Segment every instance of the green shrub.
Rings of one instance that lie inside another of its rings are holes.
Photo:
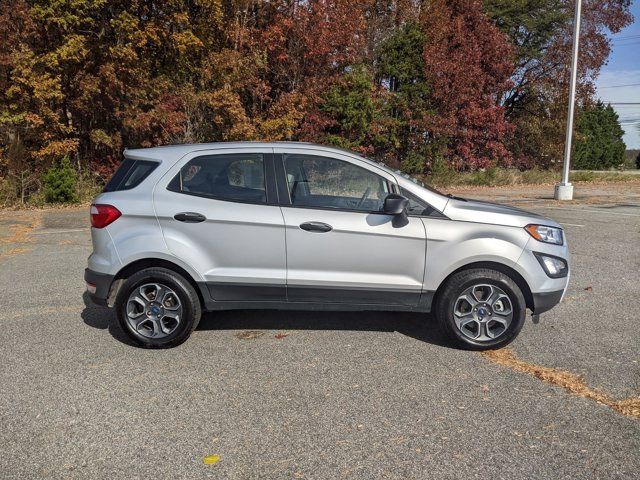
[[[444,187],[452,185],[457,184],[460,177],[460,174],[447,162],[441,158],[436,158],[432,166],[430,175],[426,179],[427,183]]]
[[[495,166],[487,169],[479,171],[474,173],[470,182],[471,185],[482,186],[491,186],[496,184],[496,180],[498,175],[498,170]]]
[[[76,188],[78,179],[77,174],[71,165],[69,158],[66,155],[59,163],[54,165],[47,171],[43,177],[44,191],[45,198],[47,202],[58,203],[72,203],[77,201],[77,193]]]
[[[47,203],[46,197],[43,189],[40,189],[33,192],[29,195],[26,203],[30,206],[39,208],[44,207]]]
[[[400,167],[403,172],[409,174],[423,174],[425,162],[424,157],[415,152],[409,152],[406,156],[402,161]]]

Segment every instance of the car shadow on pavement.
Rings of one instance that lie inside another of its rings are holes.
[[[197,330],[333,330],[387,332],[396,332],[423,342],[450,348],[454,348],[448,340],[442,333],[435,320],[431,315],[420,313],[373,311],[352,312],[330,311],[261,310],[235,310],[231,311],[210,312],[203,315]]]
[[[428,314],[400,312],[366,311],[360,312],[320,311],[268,310],[234,310],[230,311],[209,312],[204,314],[197,329],[198,331],[219,330],[333,330],[356,331],[396,332],[426,343],[453,348],[441,332],[434,318]],[[94,304],[86,292],[82,295],[85,306],[81,314],[85,324],[96,329],[107,330],[113,338],[129,346],[134,346],[117,324],[113,310]]]
[[[88,293],[85,291],[82,298],[85,305],[85,307],[81,313],[81,317],[86,325],[101,330],[108,330],[112,337],[121,342],[130,346],[134,346],[134,343],[130,341],[117,324],[114,312],[112,309],[94,304],[91,300]]]

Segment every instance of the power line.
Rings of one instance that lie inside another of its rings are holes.
[[[599,87],[599,89],[604,89],[619,88],[636,86],[640,86],[640,83],[632,83],[634,84],[615,85],[611,86]]]
[[[640,41],[633,41],[635,42],[625,43],[615,43],[614,41],[614,45],[615,47],[630,46],[634,46],[640,44]]]
[[[640,38],[640,34],[630,34],[632,35],[628,35],[617,37],[612,37],[614,41],[615,40],[622,40],[636,38]]]

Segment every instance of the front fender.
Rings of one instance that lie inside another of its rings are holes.
[[[517,271],[524,277],[522,269],[517,263],[529,238],[528,234],[522,228],[467,222],[424,218],[427,240],[427,249],[424,287],[424,291],[436,291],[443,281],[453,272],[469,264],[480,262],[493,262],[505,265]]]

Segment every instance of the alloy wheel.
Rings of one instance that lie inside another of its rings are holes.
[[[157,339],[165,337],[174,332],[180,323],[183,311],[183,307],[177,294],[170,288],[160,283],[148,283],[133,290],[128,299],[126,307],[127,322],[132,330],[143,337]]]
[[[477,284],[464,290],[456,300],[453,309],[455,324],[458,330],[466,337],[475,341],[482,342],[492,341],[501,336],[508,330],[514,314],[512,301],[505,291],[495,285],[483,284]]]

